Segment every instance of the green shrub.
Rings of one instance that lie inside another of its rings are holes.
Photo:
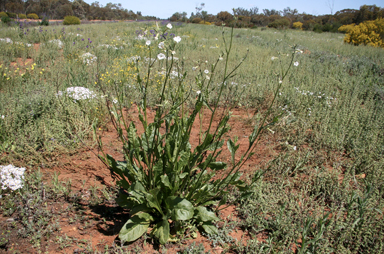
[[[268,24],[268,27],[272,28],[281,29],[287,28],[290,24],[290,21],[288,19],[282,18],[283,19],[278,19]]]
[[[202,20],[203,19],[196,17],[198,18],[194,18],[192,21],[192,23],[194,23],[199,24]]]
[[[2,16],[1,19],[2,23],[5,23],[6,24],[10,22],[12,20],[7,16]]]
[[[49,21],[47,17],[44,17],[42,21],[37,23],[40,25],[43,26],[49,26]]]
[[[18,17],[21,19],[27,19],[27,16],[24,14],[18,14]]]
[[[31,14],[27,14],[27,18],[30,19],[39,19],[39,16],[38,15],[34,13],[29,13]]]
[[[4,17],[8,17],[8,15],[4,12],[0,12],[0,18]]]
[[[79,18],[74,16],[67,16],[65,17],[64,18],[63,25],[79,25],[81,23]]]
[[[8,17],[13,18],[17,18],[17,14],[13,13],[7,12]]]

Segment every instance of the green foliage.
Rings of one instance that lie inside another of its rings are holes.
[[[49,19],[46,17],[44,17],[40,23],[39,21],[39,25],[44,26],[49,26]]]
[[[29,13],[28,15],[27,13],[27,18],[30,19],[39,19],[39,16],[37,14],[33,13]]]
[[[192,23],[198,24],[202,21],[203,21],[201,18],[197,17],[198,18],[194,18],[192,21]]]
[[[268,24],[268,27],[273,28],[280,29],[284,29],[289,27],[290,23],[290,21],[289,20],[285,18],[280,18],[282,19],[278,19]]]
[[[7,24],[12,21],[10,17],[6,16],[2,16],[1,19],[2,23]]]
[[[19,19],[27,19],[27,16],[24,14],[18,14]]]
[[[7,12],[7,15],[11,18],[17,18],[17,14],[15,13]]]
[[[63,25],[79,25],[80,23],[80,19],[78,17],[72,16],[68,16],[64,17]]]

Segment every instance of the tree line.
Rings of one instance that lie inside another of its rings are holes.
[[[344,9],[333,14],[323,15],[314,15],[303,13],[299,13],[298,9],[292,9],[288,7],[282,10],[270,9],[259,10],[259,8],[255,7],[247,9],[241,7],[233,8],[231,13],[226,11],[222,11],[216,14],[210,14],[204,10],[206,4],[202,3],[195,8],[188,19],[187,12],[175,12],[168,20],[175,22],[186,22],[222,25],[240,27],[272,27],[280,29],[291,28],[297,28],[319,32],[337,32],[340,26],[354,23],[357,25],[365,21],[384,17],[384,9],[375,5],[362,5],[359,10],[353,9]],[[0,0],[0,9],[8,14],[12,18],[20,14],[25,14],[36,13],[40,18],[55,19],[62,19],[66,16],[75,16],[81,19],[96,20],[134,20],[139,19],[143,20],[154,19],[159,19],[153,16],[143,16],[140,11],[135,12],[131,10],[124,9],[121,4],[107,3],[104,7],[97,1],[89,4],[81,0]]]
[[[37,14],[39,18],[56,19],[62,19],[66,16],[75,16],[83,20],[85,19],[92,20],[125,20],[148,19],[156,19],[156,17],[148,16],[142,16],[141,11],[134,12],[131,10],[124,9],[121,4],[107,3],[104,7],[97,1],[90,4],[87,3],[82,0],[75,0],[71,1],[67,0],[0,0],[0,10],[6,12],[11,17],[20,14],[25,14],[25,15],[33,13]]]
[[[281,11],[273,9],[264,9],[261,11],[256,7],[249,9],[241,8],[241,7],[232,9],[232,13],[225,11],[220,12],[216,15],[210,14],[203,10],[206,5],[202,4],[196,8],[196,12],[192,13],[188,19],[185,12],[175,12],[169,19],[172,21],[176,21],[198,23],[214,23],[217,25],[222,25],[240,27],[260,27],[289,28],[297,28],[319,32],[337,32],[340,26],[354,23],[356,25],[368,20],[374,20],[378,18],[384,18],[384,9],[375,5],[362,5],[359,10],[353,9],[344,9],[333,14],[315,16],[310,14],[301,13],[296,9],[286,8]]]

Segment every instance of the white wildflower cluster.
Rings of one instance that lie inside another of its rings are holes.
[[[64,45],[62,41],[58,39],[53,39],[55,40],[50,40],[49,42],[57,45],[60,49],[63,48],[63,44]]]
[[[20,45],[24,45],[28,47],[31,47],[33,45],[31,44],[19,42],[15,42],[15,44]]]
[[[81,56],[83,60],[83,63],[89,65],[93,63],[97,60],[97,57],[94,55],[88,52],[86,53],[85,53]]]
[[[139,60],[141,60],[141,57],[136,55],[134,56],[132,56],[127,59],[128,64],[129,63],[133,63]]]
[[[14,42],[9,38],[0,38],[0,42],[3,42],[12,44]]]
[[[14,166],[10,164],[11,165],[5,166],[1,166],[0,164],[0,183],[2,190],[10,189],[14,191],[23,187],[24,173],[26,169],[24,168],[19,168]]]
[[[62,96],[63,94],[67,94],[68,96],[69,97],[75,100],[79,100],[92,99],[97,97],[96,93],[95,93],[87,88],[81,87],[69,87],[63,92],[59,91],[57,95],[58,96]]]

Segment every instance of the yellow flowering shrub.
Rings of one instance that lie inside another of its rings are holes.
[[[292,26],[295,30],[296,29],[302,30],[303,24],[302,22],[298,21],[296,22],[294,22]]]
[[[380,47],[384,48],[384,18],[380,18],[372,21],[366,21],[355,26],[347,32],[345,37],[344,42],[356,45],[362,44],[376,47]]]
[[[352,30],[355,26],[355,25],[353,22],[352,24],[344,25],[339,27],[338,30],[339,32],[343,33],[347,33]]]
[[[198,23],[200,24],[211,25],[211,23],[207,21],[203,21],[203,20]]]

